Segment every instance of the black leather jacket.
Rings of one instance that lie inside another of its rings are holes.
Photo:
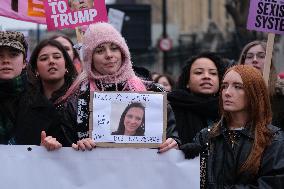
[[[273,139],[271,144],[265,149],[263,153],[259,170],[257,176],[253,177],[247,172],[239,172],[241,166],[247,158],[252,147],[254,137],[253,132],[248,129],[240,130],[240,137],[237,144],[233,146],[228,142],[227,133],[228,132],[227,128],[223,125],[220,133],[216,136],[209,139],[209,133],[208,129],[203,129],[196,137],[194,143],[188,144],[181,147],[183,151],[187,154],[187,157],[193,156],[202,151],[201,158],[205,156],[207,169],[206,174],[206,188],[213,189],[229,188],[240,189],[247,189],[251,188],[267,189],[271,188],[275,189],[279,188],[280,189],[284,188],[284,133],[277,127],[270,125],[268,126],[273,134]],[[196,154],[188,156],[191,152]]]

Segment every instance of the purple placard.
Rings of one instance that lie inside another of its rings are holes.
[[[93,23],[101,21],[102,22],[107,22],[107,15],[106,8],[104,0],[91,0],[92,4],[88,5],[91,7],[83,7],[83,8],[78,5],[77,9],[70,7],[72,3],[80,4],[79,0],[70,0],[70,3],[68,3],[68,0],[43,0],[44,4],[46,19],[47,26],[48,30],[51,30],[67,28],[75,28],[79,26],[89,25]]]
[[[253,30],[278,34],[284,34],[284,0],[251,0],[250,2],[250,6],[247,25],[247,29],[249,30]]]

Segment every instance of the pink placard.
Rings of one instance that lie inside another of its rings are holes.
[[[43,24],[47,23],[46,22],[46,20],[44,10],[43,0],[1,0],[0,3],[0,16],[2,16],[25,21],[38,23]]]
[[[44,0],[44,5],[46,17],[46,21],[48,30],[51,30],[67,28],[75,28],[79,26],[88,25],[97,22],[101,21],[103,22],[107,22],[107,13],[105,4],[104,0],[84,0],[85,6],[84,4],[80,4],[78,0],[70,0],[70,4],[68,4],[68,0]]]

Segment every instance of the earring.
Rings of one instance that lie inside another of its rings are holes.
[[[69,72],[66,68],[66,74],[70,73]]]
[[[39,76],[39,73],[37,71],[35,75],[38,79]]]

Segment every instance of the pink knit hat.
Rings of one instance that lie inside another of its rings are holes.
[[[103,83],[119,83],[127,81],[129,87],[137,91],[142,91],[146,90],[142,82],[135,74],[132,67],[131,59],[129,49],[124,38],[121,35],[111,24],[105,23],[100,22],[95,24],[90,25],[86,32],[83,38],[83,55],[84,61],[83,65],[85,70],[86,70],[88,75],[91,80],[99,80]],[[102,44],[103,43],[110,42],[116,44],[120,49],[122,53],[122,65],[116,73],[112,75],[103,75],[95,70],[91,70],[92,60],[92,56],[95,48]]]
[[[130,54],[129,49],[125,41],[125,40],[117,30],[111,25],[107,23],[102,23],[101,22],[94,24],[90,25],[85,34],[83,38],[83,45],[85,69],[89,72],[88,74],[94,79],[103,79],[105,83],[106,82],[113,82],[113,76],[118,76],[122,74],[124,76],[122,77],[117,77],[117,82],[121,82],[128,78],[135,76],[132,66]],[[122,53],[123,60],[121,68],[120,68],[116,74],[109,78],[107,75],[102,75],[94,70],[93,69],[93,73],[91,69],[92,60],[92,56],[95,48],[99,46],[100,44],[110,42],[115,44],[119,46]]]

